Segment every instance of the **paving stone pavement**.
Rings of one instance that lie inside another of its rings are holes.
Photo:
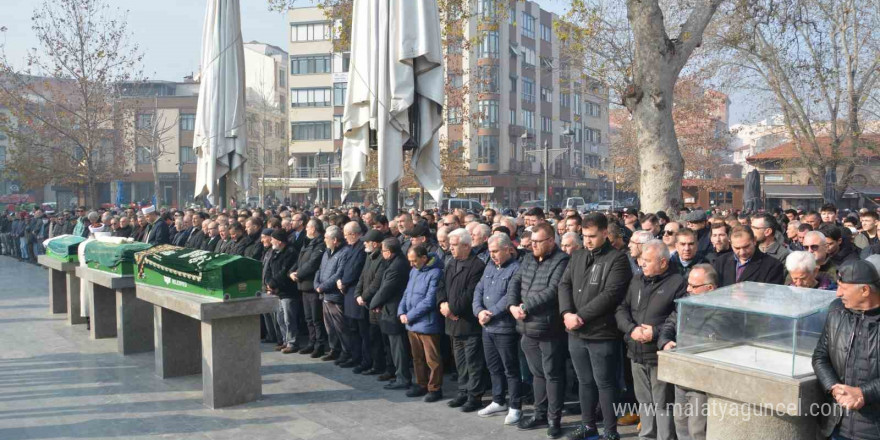
[[[374,377],[366,377],[302,355],[285,355],[272,351],[269,345],[263,344],[262,369],[263,397],[260,401],[214,411],[202,406],[201,377],[193,376],[163,380],[154,375],[153,352],[123,357],[116,353],[115,339],[89,340],[85,325],[68,326],[62,315],[49,315],[47,270],[0,255],[0,435],[0,440],[63,439],[238,439],[319,439],[323,440],[352,439],[537,439],[545,438],[544,430],[523,432],[503,425],[503,416],[484,419],[448,408],[443,401],[432,404],[405,397],[401,391],[384,391]],[[446,376],[445,397],[452,397],[455,388]],[[567,427],[576,424],[580,416],[566,416],[563,422]],[[635,438],[634,427],[623,427],[623,438]]]

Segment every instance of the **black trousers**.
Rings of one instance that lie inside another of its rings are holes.
[[[598,405],[602,412],[605,432],[616,432],[617,424],[617,418],[613,408],[620,391],[618,377],[620,366],[620,340],[588,340],[569,334],[568,346],[572,361],[579,383],[579,394],[582,422],[586,425],[596,428],[595,411]]]
[[[505,404],[505,389],[509,395],[509,407],[513,409],[521,409],[522,391],[522,384],[520,375],[519,346],[520,337],[517,333],[505,334],[490,333],[484,330],[482,335],[484,352],[488,369],[490,373],[492,385],[493,402],[500,404]]]
[[[347,346],[349,347],[352,360],[356,362],[362,367],[366,369],[371,368],[373,364],[372,354],[370,348],[371,343],[370,336],[370,325],[367,318],[361,319],[357,319],[349,317],[345,317],[346,336],[348,340]]]
[[[565,339],[561,337],[551,337],[539,339],[523,335],[521,345],[533,378],[533,388],[534,398],[535,416],[539,418],[546,416],[550,421],[561,421],[564,398],[564,361]]]
[[[327,301],[323,301],[323,311],[325,320],[324,322],[328,337],[329,344],[331,351],[338,354],[343,358],[349,358],[351,354],[345,335],[345,320],[343,312],[343,304],[340,304]]]
[[[485,387],[483,380],[485,368],[485,359],[483,349],[481,333],[476,335],[460,336],[452,337],[452,342],[456,368],[458,373],[458,391],[459,395],[467,395],[473,398],[479,398],[484,394]]]
[[[323,302],[319,297],[318,293],[312,291],[302,292],[305,320],[309,338],[309,345],[313,345],[315,348],[322,347],[326,349],[328,346],[328,341],[323,316]]]
[[[387,372],[389,374],[395,374],[394,363],[391,354],[390,341],[386,335],[382,334],[378,324],[369,324],[370,344],[370,348],[371,356],[373,361],[372,368],[376,370]]]

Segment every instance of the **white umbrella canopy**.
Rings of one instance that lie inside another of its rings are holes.
[[[378,145],[378,182],[380,189],[387,189],[403,176],[403,146],[411,137],[411,122],[419,124],[417,146],[413,154],[412,167],[416,179],[435,200],[439,202],[443,191],[437,133],[442,124],[442,107],[444,99],[444,77],[439,15],[436,0],[354,0],[351,54],[346,104],[343,119],[344,140],[342,157],[343,199],[352,186],[363,178],[369,150],[370,128],[377,129]],[[417,105],[418,121],[410,121],[410,108]]]
[[[239,0],[208,0],[203,30],[200,84],[193,143],[195,152],[198,156],[195,195],[204,197],[212,204],[216,204],[220,193],[218,182],[224,176],[240,187],[248,188],[248,176],[246,166],[247,136],[245,110],[245,71],[243,43],[241,34]]]

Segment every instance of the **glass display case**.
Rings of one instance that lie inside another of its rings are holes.
[[[677,300],[678,319],[676,352],[705,359],[773,374],[796,378],[813,374],[811,357],[823,328],[829,305],[835,298],[836,292],[748,282],[744,282],[700,295],[690,296]]]

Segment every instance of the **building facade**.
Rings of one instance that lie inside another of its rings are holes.
[[[583,79],[581,74],[565,67],[554,25],[557,16],[540,8],[536,2],[478,0],[466,23],[460,23],[463,34],[444,42],[447,83],[446,123],[439,132],[442,147],[447,153],[465,158],[468,175],[457,178],[456,196],[478,199],[485,205],[516,207],[523,201],[545,198],[541,149],[560,150],[550,154],[548,187],[551,204],[559,204],[567,197],[581,196],[590,201],[598,198],[598,171],[608,153],[608,91],[597,81]],[[291,190],[305,201],[321,197],[329,186],[334,197],[338,197],[338,168],[342,137],[341,122],[348,77],[348,54],[334,52],[331,23],[319,8],[299,8],[288,11],[290,31],[290,107],[292,173]],[[465,41],[479,41],[465,51]]]

